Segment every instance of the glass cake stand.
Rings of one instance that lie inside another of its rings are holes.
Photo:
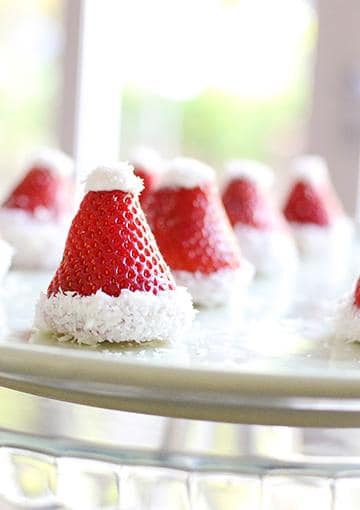
[[[40,291],[45,289],[51,275],[39,273],[11,273],[6,280],[2,294],[2,335],[0,345],[0,439],[0,453],[3,468],[0,480],[0,508],[118,508],[123,510],[216,509],[295,509],[310,508],[351,510],[360,506],[360,434],[356,428],[360,423],[360,346],[343,344],[332,339],[332,318],[335,301],[354,279],[353,271],[326,282],[327,272],[321,273],[321,268],[302,267],[299,277],[254,282],[247,305],[199,312],[191,332],[178,343],[119,347],[109,345],[93,348],[58,343],[55,339],[30,336],[34,304]]]

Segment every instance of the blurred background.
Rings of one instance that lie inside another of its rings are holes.
[[[75,155],[80,166],[85,166],[96,157],[126,157],[134,145],[152,146],[168,157],[181,153],[203,159],[220,170],[225,159],[236,157],[255,158],[271,163],[280,173],[293,156],[304,151],[317,152],[327,158],[338,190],[349,212],[356,209],[360,119],[360,38],[357,21],[360,17],[360,4],[355,0],[348,0],[346,10],[340,0],[132,0],[98,2],[94,0],[0,0],[0,169],[4,193],[21,171],[22,160],[36,145],[53,144]],[[96,144],[96,154],[89,154]]]

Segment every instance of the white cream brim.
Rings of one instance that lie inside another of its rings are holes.
[[[254,275],[254,268],[250,263],[243,259],[239,269],[225,269],[209,274],[198,272],[193,273],[185,271],[172,271],[177,284],[188,288],[195,304],[206,307],[219,306],[227,304],[236,299],[242,298],[246,293],[248,286]]]
[[[61,260],[68,231],[70,224],[70,217],[58,224],[49,220],[38,220],[21,210],[3,209],[0,212],[0,235],[14,248],[13,267],[20,269],[52,269],[56,268]]]
[[[120,297],[112,297],[100,291],[90,296],[80,296],[70,292],[62,293],[49,297],[42,293],[37,305],[34,326],[35,330],[56,335],[60,341],[70,340],[90,345],[106,341],[118,343],[123,342],[145,342],[153,340],[172,340],[179,336],[190,326],[195,313],[193,309],[190,295],[184,288],[178,287],[172,291],[162,291],[156,296],[149,292],[122,290]]]
[[[312,259],[319,258],[334,262],[340,260],[349,253],[350,247],[354,232],[354,225],[351,219],[347,217],[337,219],[331,226],[306,225],[295,223],[291,223],[292,230],[300,252],[304,257]]]
[[[293,271],[297,268],[298,259],[297,250],[293,239],[288,233],[277,230],[264,230],[253,228],[239,224],[234,226],[234,231],[238,241],[241,251],[246,259],[255,266],[257,273],[268,275],[285,271]]]

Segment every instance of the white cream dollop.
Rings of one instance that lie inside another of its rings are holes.
[[[144,186],[142,179],[134,174],[134,167],[127,162],[120,161],[114,163],[98,166],[89,173],[85,181],[85,191],[111,191],[118,190],[132,193],[136,195],[140,194]]]

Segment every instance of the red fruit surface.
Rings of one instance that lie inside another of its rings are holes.
[[[135,169],[135,175],[143,179],[144,184],[144,188],[140,196],[140,202],[142,206],[146,202],[150,194],[154,189],[158,181],[158,176],[153,172],[151,172],[138,166]]]
[[[283,219],[268,198],[256,184],[248,179],[239,178],[231,181],[226,188],[223,194],[223,203],[232,225],[240,224],[252,227],[258,229],[270,229],[283,222]]]
[[[229,222],[215,187],[210,183],[201,188],[187,189],[183,188],[175,189],[165,188],[155,191],[150,198],[147,211],[148,220],[165,260],[172,270],[182,270],[190,272],[199,272],[207,274],[226,268],[237,268],[240,264],[240,254]]]
[[[57,218],[71,209],[72,193],[72,185],[70,180],[62,177],[52,172],[45,168],[37,167],[33,167],[25,176],[22,181],[18,184],[4,203],[2,207],[14,209],[21,209],[26,211],[32,215],[36,215],[41,210],[46,210],[52,218]]]
[[[119,296],[122,289],[151,292],[156,295],[158,291],[175,289],[173,278],[161,255],[139,204],[138,198],[129,193],[118,191],[107,191],[95,192],[91,191],[86,194],[72,223],[68,236],[62,261],[48,289],[48,295],[56,294],[59,290],[66,291],[73,291],[83,296],[91,295],[100,290],[111,296]]]
[[[292,190],[285,205],[284,212],[286,219],[291,222],[317,224],[315,225],[326,226],[330,225],[335,215],[342,214],[341,207],[330,187],[324,186],[318,189],[309,183],[299,181],[295,185]]]

